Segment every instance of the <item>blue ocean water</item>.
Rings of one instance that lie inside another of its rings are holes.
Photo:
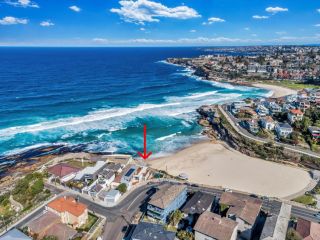
[[[195,111],[198,106],[249,97],[263,96],[267,94],[265,90],[247,87],[233,86],[228,84],[203,81],[193,75],[189,70],[162,62],[169,57],[192,57],[204,54],[203,49],[199,48],[0,48],[0,155],[11,154],[38,146],[60,143],[69,144],[80,144],[85,143],[88,150],[97,151],[135,153],[142,150],[143,133],[143,124],[147,124],[148,132],[148,148],[157,156],[173,152],[201,139],[201,128],[196,124],[197,115]]]

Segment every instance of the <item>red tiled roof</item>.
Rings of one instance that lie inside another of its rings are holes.
[[[49,168],[48,167],[48,172],[52,174],[61,178],[68,175],[72,173],[78,172],[81,169],[74,167],[73,167],[69,165],[66,163],[61,163],[59,164],[58,164]]]
[[[56,199],[49,203],[48,206],[49,208],[53,209],[58,212],[62,213],[63,212],[68,212],[77,217],[83,214],[87,207],[85,204],[77,202],[74,198],[70,197],[62,197],[57,199]]]
[[[290,112],[295,115],[302,115],[303,114],[301,110],[299,109],[292,109]]]
[[[303,239],[304,240],[316,240],[320,239],[320,224],[312,222],[309,221],[301,218],[299,218],[297,222],[297,225],[296,230]]]

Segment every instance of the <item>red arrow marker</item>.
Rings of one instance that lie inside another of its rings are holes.
[[[145,124],[144,127],[144,152],[143,154],[139,152],[138,153],[144,160],[148,159],[148,158],[152,153],[153,152],[149,152],[147,155],[147,141],[146,137],[147,133],[147,128]]]

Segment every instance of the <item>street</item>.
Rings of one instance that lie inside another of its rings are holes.
[[[151,188],[160,186],[169,181],[165,181],[141,186],[135,189],[124,199],[120,203],[113,207],[104,207],[93,201],[73,193],[69,193],[63,192],[59,189],[51,185],[47,186],[53,192],[60,195],[78,197],[79,201],[87,205],[90,211],[106,217],[107,221],[104,227],[103,236],[103,240],[115,240],[122,239],[131,222],[132,218],[135,213],[139,211],[141,206],[146,202],[151,195],[147,193]],[[292,215],[295,217],[301,217],[311,221],[319,222],[315,215],[317,211],[309,208],[296,206],[292,205]],[[262,210],[267,212],[270,214],[274,214],[279,212],[282,202],[281,200],[265,198],[263,202]],[[224,190],[187,184],[188,190],[190,192],[200,191],[211,194],[219,198]],[[44,206],[27,217],[16,226],[18,227],[22,227],[28,223],[32,219],[41,214],[45,210]],[[237,193],[238,194],[242,194],[248,196],[247,194]]]

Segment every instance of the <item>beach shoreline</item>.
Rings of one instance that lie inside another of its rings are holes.
[[[239,191],[271,197],[285,198],[289,196],[293,196],[304,192],[312,182],[312,178],[307,170],[301,168],[250,157],[227,147],[220,143],[214,143],[207,141],[195,144],[167,157],[153,159],[146,162],[153,168],[159,170],[167,171],[169,175],[177,176],[182,173],[187,174],[190,182],[215,187],[229,188]]]
[[[290,95],[295,94],[298,92],[295,90],[291,89],[281,86],[272,85],[268,84],[260,83],[253,83],[252,86],[255,87],[264,89],[272,92],[273,93],[271,97],[276,98],[284,97]]]

